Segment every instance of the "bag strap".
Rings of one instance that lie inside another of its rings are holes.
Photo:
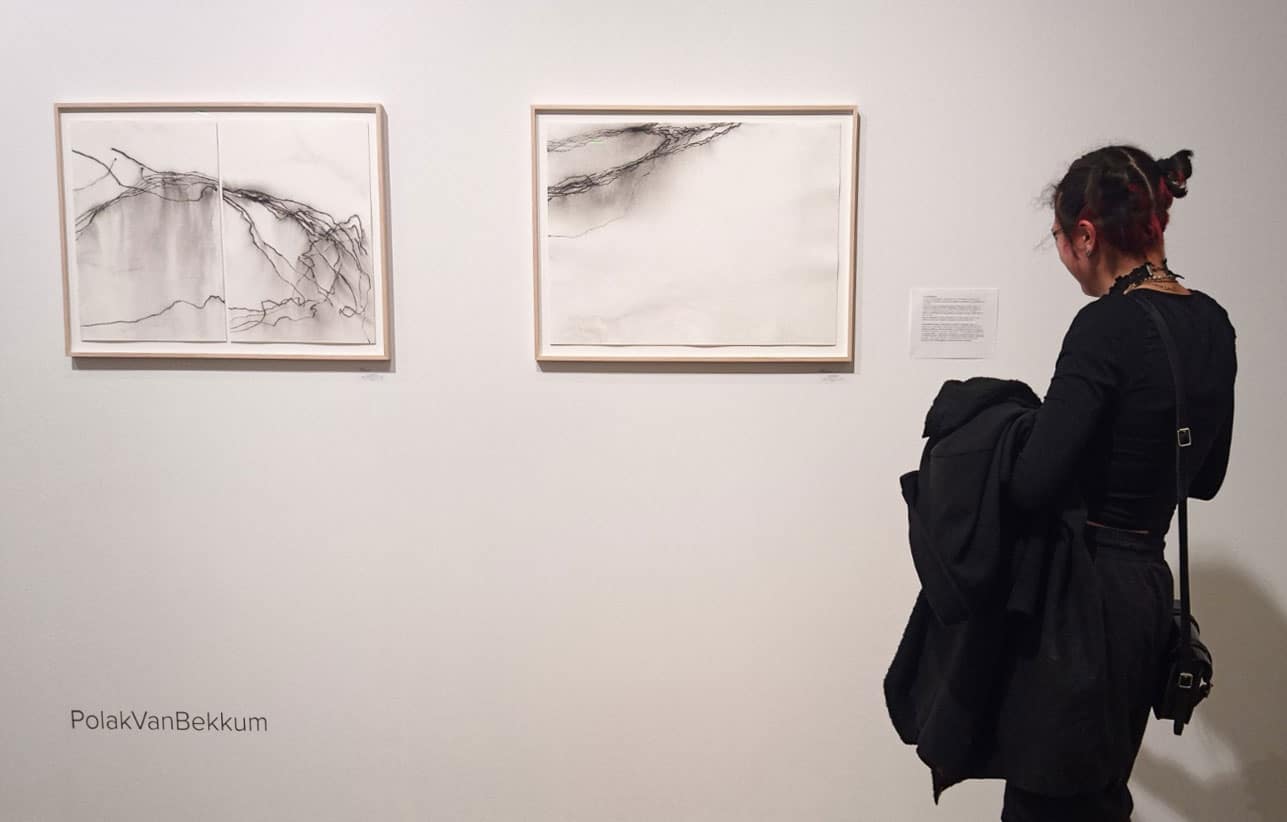
[[[1192,434],[1188,421],[1188,410],[1181,363],[1176,346],[1168,325],[1160,311],[1146,298],[1140,296],[1136,299],[1144,308],[1156,326],[1165,347],[1172,374],[1175,391],[1175,418],[1176,440],[1175,456],[1176,474],[1176,496],[1178,513],[1181,619],[1183,647],[1188,647],[1192,637],[1192,621],[1190,603],[1187,527],[1188,523],[1187,510],[1188,484],[1181,450],[1192,445]]]

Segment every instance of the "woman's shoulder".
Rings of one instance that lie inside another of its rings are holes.
[[[1130,312],[1140,310],[1138,306],[1133,306],[1116,295],[1105,295],[1085,304],[1075,315],[1064,336],[1061,347],[1061,354],[1095,360],[1116,361],[1139,323],[1137,317]]]
[[[1232,326],[1227,310],[1213,297],[1205,292],[1195,289],[1191,289],[1191,294],[1195,300],[1195,304],[1202,310],[1215,316]]]
[[[1176,307],[1186,307],[1197,314],[1207,314],[1228,322],[1228,312],[1212,295],[1196,289],[1190,289],[1188,295],[1170,294],[1159,294],[1141,288],[1138,292],[1105,294],[1082,307],[1074,320],[1074,324],[1078,323],[1095,325],[1136,324],[1145,309],[1138,300],[1157,299],[1171,303]]]
[[[1101,337],[1107,335],[1118,336],[1122,331],[1136,326],[1142,309],[1134,300],[1124,295],[1116,294],[1106,294],[1095,299],[1083,306],[1076,314],[1069,329],[1069,334],[1079,334],[1090,333]]]
[[[1235,337],[1236,333],[1224,307],[1207,293],[1192,289],[1189,295],[1147,293],[1135,294],[1109,293],[1088,302],[1077,312],[1065,336],[1063,346],[1065,350],[1080,350],[1084,352],[1098,352],[1105,356],[1115,356],[1125,347],[1129,348],[1138,343],[1141,338],[1155,333],[1141,300],[1159,299],[1170,303],[1173,308],[1185,307],[1198,322],[1222,336]],[[1163,314],[1171,314],[1164,308]]]

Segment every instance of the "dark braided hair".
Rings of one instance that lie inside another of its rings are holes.
[[[1165,159],[1155,160],[1147,153],[1134,146],[1114,145],[1095,150],[1075,160],[1061,181],[1054,186],[1050,199],[1058,224],[1065,234],[1070,234],[1079,220],[1089,220],[1095,225],[1104,240],[1124,253],[1142,254],[1160,240],[1169,220],[1169,208],[1174,199],[1186,196],[1188,179],[1192,176],[1192,150],[1182,150]]]

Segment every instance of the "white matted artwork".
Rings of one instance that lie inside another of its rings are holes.
[[[853,360],[858,116],[855,107],[726,108],[532,107],[536,356],[540,361],[704,361],[849,362]]]
[[[71,356],[353,359],[389,359],[384,111],[378,104],[309,105],[59,104],[56,109],[62,224],[67,351]]]

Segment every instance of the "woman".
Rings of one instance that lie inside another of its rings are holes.
[[[1059,797],[1041,796],[1007,783],[1002,822],[1128,821],[1133,805],[1127,783],[1157,689],[1171,623],[1173,581],[1162,547],[1176,504],[1174,386],[1165,347],[1141,300],[1150,301],[1164,316],[1178,347],[1194,443],[1184,452],[1191,496],[1210,500],[1221,486],[1229,456],[1236,363],[1233,329],[1223,308],[1213,298],[1184,286],[1168,265],[1163,237],[1173,199],[1186,196],[1192,152],[1182,151],[1160,162],[1134,146],[1108,146],[1078,158],[1052,192],[1053,234],[1060,258],[1086,295],[1098,298],[1078,313],[1065,337],[1046,398],[1015,466],[1010,493],[1012,503],[1029,510],[1046,505],[1074,484],[1088,507],[1087,546],[1093,557],[1104,603],[1113,714],[1121,744],[1112,761],[1119,778],[1099,792]]]

